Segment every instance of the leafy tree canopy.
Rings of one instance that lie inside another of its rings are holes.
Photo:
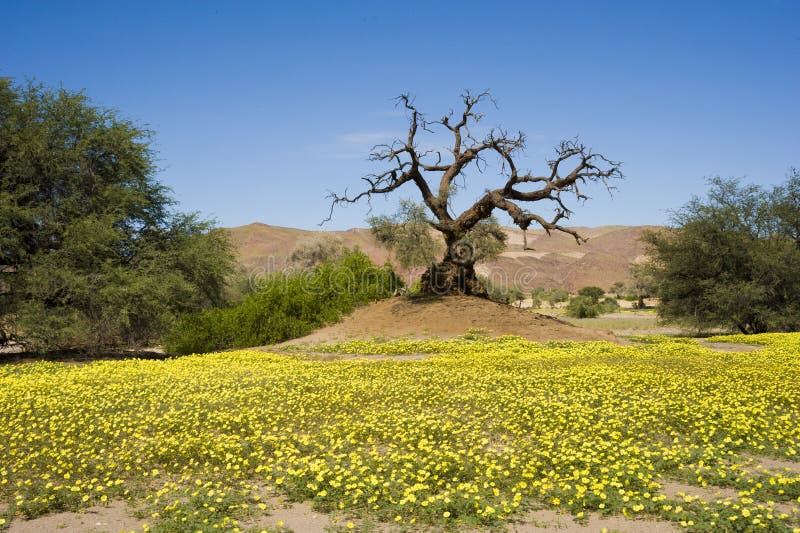
[[[595,303],[599,302],[600,298],[606,293],[602,288],[595,286],[587,286],[580,289],[579,288],[578,295],[583,296],[588,298]]]
[[[16,85],[9,79],[0,77],[0,317],[4,339],[14,338],[37,350],[74,347],[97,349],[124,344],[135,345],[156,341],[178,314],[223,303],[226,277],[233,267],[232,251],[226,235],[195,215],[176,212],[169,190],[156,180],[155,155],[150,146],[151,133],[120,117],[116,112],[93,105],[84,94],[63,90],[51,90],[36,84]]]
[[[793,168],[785,183],[769,190],[755,185],[742,185],[738,180],[716,178],[709,180],[709,190],[706,199],[696,198],[673,214],[673,227],[667,230],[647,233],[644,237],[652,261],[643,269],[653,277],[660,298],[659,313],[665,321],[685,324],[701,330],[716,326],[733,326],[745,333],[797,330],[800,326],[800,173]]]

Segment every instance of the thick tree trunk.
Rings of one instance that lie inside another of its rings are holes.
[[[447,295],[458,294],[488,297],[487,290],[477,277],[474,269],[475,255],[474,250],[471,244],[459,239],[454,235],[445,235],[447,250],[443,260],[437,264],[431,265],[423,274],[420,281],[422,294],[433,295]]]
[[[423,274],[421,278],[421,293],[429,295],[449,295],[458,294],[488,297],[486,289],[476,276],[473,264],[464,265],[445,260],[437,264],[431,265]]]

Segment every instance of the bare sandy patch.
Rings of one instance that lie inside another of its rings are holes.
[[[536,252],[528,250],[524,251],[504,251],[501,256],[513,259],[527,258],[532,257],[536,259],[540,259],[546,256],[551,254],[551,252]]]
[[[662,493],[672,500],[680,500],[685,495],[697,497],[706,502],[712,502],[720,500],[726,500],[737,501],[740,497],[738,491],[734,488],[709,485],[705,487],[699,487],[671,480],[662,480]],[[772,507],[778,511],[790,515],[800,512],[800,509],[796,502],[772,502]]]
[[[590,516],[588,522],[584,524],[576,522],[572,516],[567,514],[561,514],[552,510],[538,510],[529,512],[520,522],[511,522],[507,530],[518,533],[532,533],[547,532],[574,533],[597,532],[605,528],[609,531],[617,531],[627,533],[673,533],[681,530],[670,522],[642,519],[632,519],[621,516],[602,517],[594,514]]]
[[[728,499],[735,500],[739,498],[738,491],[732,488],[709,485],[705,487],[699,487],[672,480],[662,480],[660,483],[662,487],[661,492],[670,499],[679,500],[685,495],[697,497],[707,502]]]
[[[749,470],[762,470],[785,473],[789,471],[795,474],[800,474],[800,462],[747,454],[742,455],[753,464],[747,466]]]
[[[331,516],[314,511],[310,503],[306,502],[298,503],[290,503],[278,498],[273,498],[265,502],[270,508],[269,513],[252,520],[243,521],[241,525],[244,529],[251,528],[272,528],[283,527],[293,531],[313,533],[326,533],[332,526],[336,525]]]
[[[9,524],[8,533],[37,533],[57,531],[63,533],[104,532],[114,532],[139,530],[146,521],[135,518],[125,502],[119,501],[111,501],[108,506],[97,506],[85,509],[80,512],[67,512],[50,514],[30,520],[16,519]]]
[[[330,361],[353,360],[378,361],[384,360],[403,361],[417,361],[427,359],[435,354],[424,353],[404,354],[396,355],[374,354],[355,354],[335,353],[308,351],[303,350],[301,346],[295,349],[294,345],[291,353],[298,353],[303,355],[306,359],[316,361]]]
[[[325,533],[347,527],[347,522],[352,522],[355,530],[360,530],[362,525],[366,525],[364,521],[359,519],[349,519],[344,515],[324,513],[315,511],[310,502],[290,502],[279,496],[274,496],[264,499],[269,508],[267,514],[241,522],[240,527],[244,529],[258,529],[277,528],[281,527],[291,531],[307,533]],[[368,530],[378,532],[396,531],[393,525],[370,521]]]
[[[759,350],[763,348],[763,346],[750,344],[738,343],[716,342],[699,341],[700,345],[716,351],[733,352],[750,352]]]

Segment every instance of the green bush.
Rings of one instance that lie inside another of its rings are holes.
[[[525,297],[525,293],[515,286],[509,286],[493,283],[488,277],[478,276],[479,280],[485,287],[490,300],[501,303],[512,304]]]
[[[600,305],[588,296],[577,296],[571,299],[566,309],[567,315],[576,318],[593,318],[599,316],[600,312]]]
[[[620,310],[620,306],[618,302],[615,298],[607,297],[599,304],[601,314],[605,314],[612,313],[616,312]]]
[[[600,299],[606,293],[602,288],[595,286],[587,286],[579,289],[578,294],[579,296],[583,296],[591,299],[594,303],[598,303]]]
[[[264,345],[302,336],[324,324],[336,321],[359,305],[390,296],[401,282],[388,265],[377,267],[363,252],[346,250],[341,259],[316,265],[313,269],[290,274],[284,273],[274,274],[263,280],[253,294],[247,295],[237,307],[217,309],[185,316],[180,319],[166,339],[165,348],[170,353],[184,354],[206,352],[228,348]]]
[[[608,297],[600,301],[595,301],[591,295],[584,294],[572,298],[569,303],[566,309],[567,315],[576,318],[594,318],[602,314],[617,312],[620,308],[616,299]]]
[[[564,302],[568,301],[569,297],[569,293],[564,289],[560,288],[556,288],[551,290],[548,295],[547,299],[553,306],[557,303]]]
[[[651,291],[659,298],[658,313],[662,321],[702,331],[722,327],[734,327],[744,334],[800,330],[800,170],[792,168],[785,183],[770,188],[742,184],[736,179],[710,178],[706,198],[695,198],[672,215],[672,227],[642,233],[650,262],[638,266],[642,286],[639,302]]]

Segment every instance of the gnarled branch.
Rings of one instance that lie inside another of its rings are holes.
[[[589,198],[581,191],[585,184],[600,183],[608,190],[612,190],[611,180],[621,178],[621,163],[594,152],[576,139],[562,141],[556,148],[555,158],[547,161],[549,173],[541,174],[521,171],[514,157],[526,147],[526,138],[522,132],[512,134],[502,129],[491,130],[480,142],[473,137],[470,127],[485,117],[475,109],[486,100],[495,103],[488,91],[474,95],[468,91],[462,95],[463,108],[456,123],[452,123],[454,114],[452,110],[438,121],[427,121],[408,94],[400,95],[395,102],[406,110],[409,126],[407,138],[373,148],[370,160],[390,163],[392,168],[382,173],[365,177],[368,187],[354,196],[330,194],[332,200],[330,218],[336,205],[356,202],[365,197],[369,200],[373,194],[387,194],[412,181],[436,219],[435,227],[444,234],[447,241],[460,238],[480,221],[489,217],[495,209],[505,211],[518,227],[526,231],[531,224],[537,224],[547,232],[558,231],[572,235],[578,243],[586,241],[576,231],[559,224],[573,213],[565,204],[565,195],[572,195],[577,201]],[[492,152],[498,157],[504,182],[502,187],[488,190],[470,207],[457,216],[451,216],[448,207],[453,182],[473,163],[480,166]],[[443,126],[452,136],[452,148],[447,156],[436,150],[418,151],[417,138],[420,131],[433,133],[436,125]],[[525,209],[519,204],[539,202],[544,199],[554,205],[554,215],[549,219]],[[438,174],[438,192],[434,194],[426,178]]]

